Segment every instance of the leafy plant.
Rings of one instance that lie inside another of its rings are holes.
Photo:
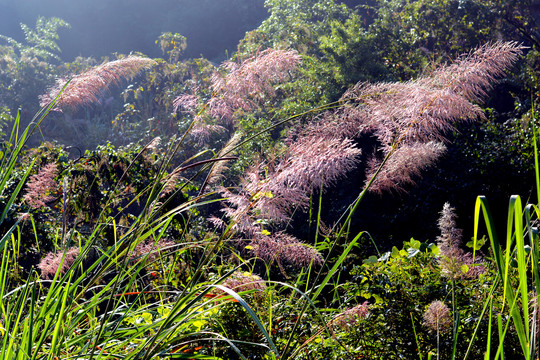
[[[21,28],[24,33],[26,44],[18,42],[12,38],[0,34],[0,38],[9,44],[17,52],[20,59],[25,59],[37,58],[44,61],[48,61],[52,59],[60,61],[58,54],[61,50],[55,41],[59,38],[58,31],[61,27],[70,28],[69,24],[63,20],[55,17],[51,18],[47,18],[39,16],[36,21],[35,30],[25,24],[21,24]]]

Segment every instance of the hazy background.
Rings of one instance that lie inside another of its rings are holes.
[[[93,0],[89,1],[73,0],[0,0],[0,33],[23,41],[23,35],[19,23],[24,23],[33,28],[38,15],[48,17],[57,16],[71,24],[71,29],[61,29],[58,43],[62,50],[63,61],[71,61],[78,55],[99,57],[109,55],[114,52],[125,53],[139,51],[153,57],[163,56],[155,41],[162,32],[179,33],[187,37],[188,46],[185,52],[185,57],[198,57],[202,55],[210,60],[219,61],[225,58],[226,51],[232,53],[245,32],[256,28],[267,15],[263,0]]]

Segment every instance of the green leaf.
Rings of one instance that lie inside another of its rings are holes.
[[[486,236],[484,236],[480,239],[477,239],[476,242],[476,246],[474,239],[466,243],[466,246],[470,248],[473,248],[475,251],[480,250],[481,247],[485,244],[487,240]]]
[[[378,262],[378,258],[375,256],[373,255],[371,256],[363,261],[364,264],[374,264]]]
[[[432,254],[437,255],[441,254],[440,253],[440,247],[435,244],[431,243],[428,247]]]
[[[395,246],[393,246],[392,251],[392,256],[393,258],[397,258],[401,256],[400,250]]]
[[[420,249],[422,244],[421,242],[412,238],[411,239],[409,243],[409,246],[412,248],[416,249]]]

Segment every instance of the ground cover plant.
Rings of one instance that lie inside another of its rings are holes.
[[[182,53],[190,41],[180,34],[164,33],[157,41],[166,59],[152,59],[141,54],[117,55],[112,59],[80,59],[50,67],[51,56],[36,64],[42,50],[58,51],[53,42],[60,20],[39,19],[35,31],[25,26],[27,34],[46,34],[44,44],[30,36],[27,46],[6,37],[3,62],[16,59],[38,70],[31,94],[37,115],[10,112],[20,93],[2,94],[0,173],[0,329],[2,359],[418,359],[534,358],[538,356],[538,206],[534,204],[540,193],[535,101],[522,101],[504,127],[497,124],[502,108],[486,108],[504,83],[536,74],[531,49],[517,41],[489,41],[496,31],[475,33],[462,50],[451,35],[434,44],[424,32],[395,46],[407,50],[399,60],[399,48],[387,52],[389,57],[364,68],[365,59],[341,61],[356,49],[377,48],[394,30],[387,16],[408,18],[404,26],[418,29],[426,25],[421,18],[409,17],[421,7],[444,12],[453,2],[402,4],[398,1],[355,8],[325,0],[306,10],[284,11],[298,2],[267,1],[272,14],[260,28],[246,36],[235,56],[218,66],[204,59],[181,60]],[[518,169],[530,188],[526,207],[520,196],[507,197],[508,209],[489,208],[487,197],[474,192],[468,210],[452,191],[437,188],[437,198],[418,202],[417,213],[434,212],[433,231],[415,235],[412,226],[389,240],[366,224],[365,213],[391,225],[392,206],[416,191],[427,191],[448,159],[468,159],[460,165],[474,164],[474,173],[486,170],[485,164],[516,153],[516,161],[504,169]],[[424,40],[431,51],[452,60],[422,58],[422,71],[411,61],[422,57],[412,46]],[[34,75],[1,68],[9,84]],[[488,27],[480,3],[474,4],[475,26]],[[465,33],[474,31],[459,19],[456,28]],[[61,142],[52,137],[59,128],[65,131]],[[365,29],[364,38],[353,38],[354,30]],[[484,133],[494,136],[477,145]],[[506,242],[496,235],[506,230]],[[526,23],[509,24],[526,30]],[[516,89],[515,102],[524,98]],[[528,91],[536,85],[529,77]]]

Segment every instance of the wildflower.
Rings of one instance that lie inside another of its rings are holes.
[[[423,324],[430,332],[439,333],[444,333],[450,330],[452,325],[452,318],[448,306],[444,302],[436,300],[432,302],[424,313],[423,318]]]
[[[366,319],[369,315],[369,305],[367,301],[363,303],[355,306],[346,310],[339,314],[332,320],[332,324],[342,329],[347,329],[356,326],[361,320]]]
[[[30,179],[26,185],[26,191],[23,197],[27,204],[34,209],[38,209],[46,206],[46,203],[54,200],[54,196],[51,195],[58,189],[58,185],[54,179],[58,174],[58,170],[56,164],[50,163],[41,168],[37,174],[31,176]]]
[[[40,105],[44,107],[47,106],[60,94],[55,106],[55,110],[60,111],[67,109],[75,110],[81,106],[99,102],[102,94],[112,86],[117,85],[124,79],[130,80],[137,75],[142,69],[147,68],[156,62],[152,59],[136,56],[129,56],[122,59],[108,62],[73,77],[69,82],[65,79],[59,79],[54,87],[51,88],[48,93],[40,96]]]
[[[63,252],[56,253],[50,252],[42,258],[38,266],[41,272],[41,276],[46,279],[52,279],[57,272],[62,275],[66,273],[67,271],[72,265],[80,254],[80,249],[77,247],[72,247]]]

